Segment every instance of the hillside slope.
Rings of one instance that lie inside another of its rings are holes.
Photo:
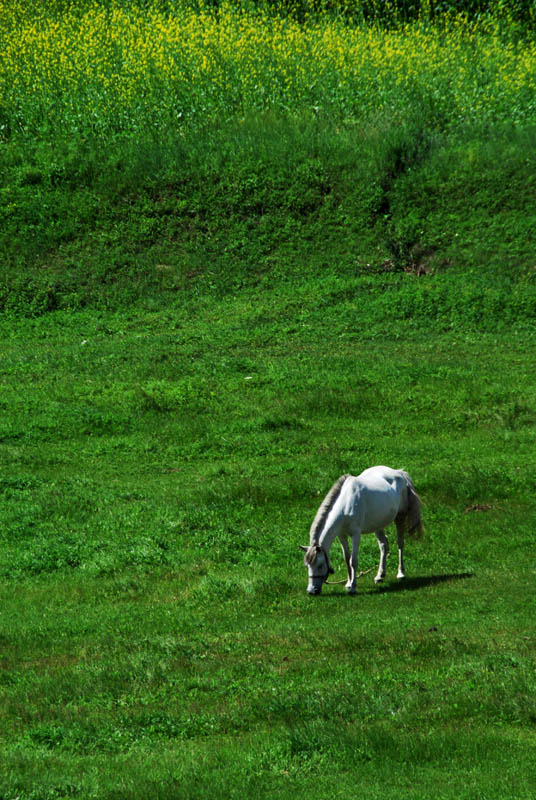
[[[335,127],[324,120],[266,116],[163,143],[129,143],[120,151],[95,144],[70,162],[67,153],[56,152],[54,162],[46,148],[33,163],[4,163],[4,223],[0,232],[3,266],[0,287],[0,305],[9,312],[34,315],[58,308],[116,308],[135,302],[166,306],[183,303],[191,294],[233,292],[250,285],[267,288],[310,281],[356,298],[365,296],[372,312],[384,318],[416,316],[491,326],[532,320],[536,311],[534,245],[536,226],[536,129],[499,127],[491,131],[444,135],[397,118],[363,126]]]

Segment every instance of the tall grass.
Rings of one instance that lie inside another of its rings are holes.
[[[4,140],[17,134],[40,138],[63,134],[82,140],[90,133],[138,135],[149,132],[158,138],[168,129],[176,130],[193,121],[218,120],[273,108],[294,112],[306,109],[339,121],[357,120],[410,107],[420,109],[437,128],[477,120],[482,123],[535,119],[536,45],[533,38],[520,36],[520,28],[507,13],[477,17],[451,13],[443,17],[425,16],[393,26],[349,22],[345,15],[316,14],[303,23],[291,14],[278,14],[258,6],[232,3],[190,5],[186,4],[99,2],[36,5],[17,0],[0,4],[0,134]]]

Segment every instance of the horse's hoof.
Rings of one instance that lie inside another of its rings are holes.
[[[380,583],[384,581],[384,577],[382,576],[377,576],[374,579],[374,581],[376,584]]]
[[[349,595],[355,595],[356,593],[356,588],[354,587],[346,587],[346,590]]]
[[[403,579],[404,581],[406,576],[403,574],[398,574],[397,576],[397,580],[402,581]]]

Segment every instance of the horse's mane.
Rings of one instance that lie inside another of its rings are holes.
[[[310,531],[310,545],[318,543],[319,536],[330,511],[332,508],[341,491],[343,484],[350,475],[345,473],[335,482],[326,496],[319,508],[312,523]]]

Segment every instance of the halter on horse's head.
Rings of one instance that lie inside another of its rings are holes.
[[[304,562],[308,569],[309,577],[307,592],[312,595],[320,594],[324,583],[334,571],[329,560],[328,552],[320,545],[315,543],[308,547],[302,546],[302,548],[305,552]]]

